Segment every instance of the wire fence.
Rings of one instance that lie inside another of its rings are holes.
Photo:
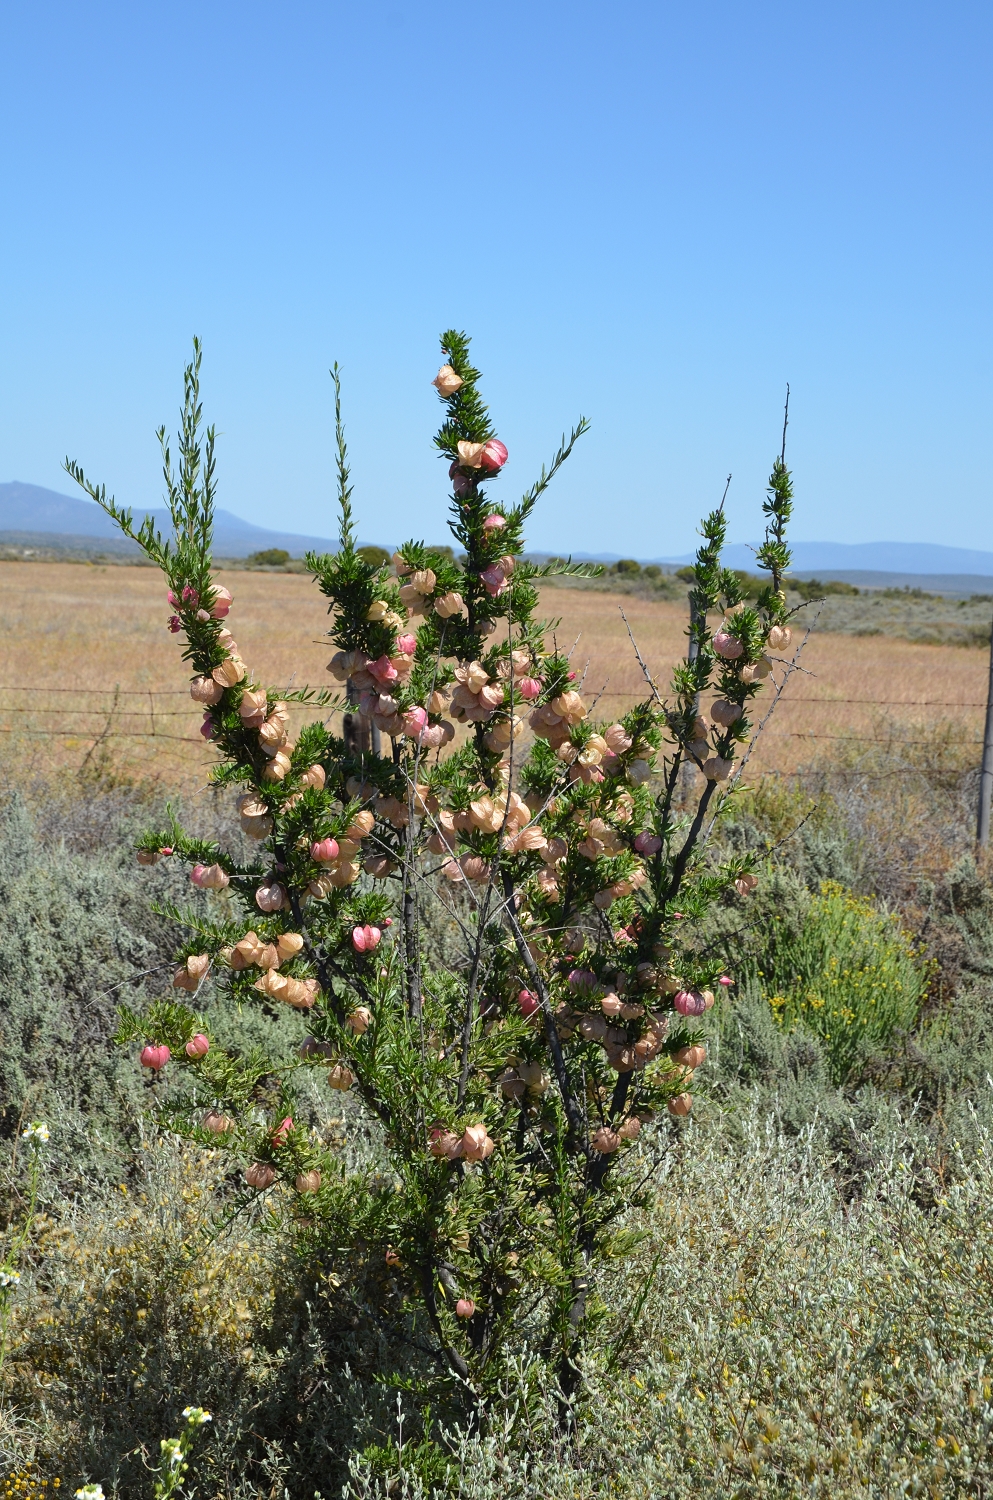
[[[161,689],[74,688],[0,685],[0,693],[43,694],[113,700],[110,704],[92,702],[82,707],[45,706],[41,704],[0,706],[0,717],[57,714],[62,718],[91,719],[98,716],[106,720],[103,729],[31,727],[25,731],[32,736],[57,739],[156,739],[188,744],[207,744],[201,735],[178,734],[160,727],[157,721],[176,718],[189,720],[193,707],[184,689]],[[824,709],[847,706],[908,708],[985,709],[985,702],[966,700],[851,698],[824,698],[797,696],[782,699],[778,707],[803,706]],[[923,747],[933,742],[925,739],[907,739],[898,735],[842,734],[810,729],[789,730],[776,727],[765,730],[764,738],[860,744],[900,745]],[[112,727],[115,717],[131,718],[148,713],[150,728]],[[597,697],[623,698],[636,702],[641,695],[637,689],[603,690]],[[188,699],[186,708],[159,707],[154,700],[178,697]],[[147,710],[120,704],[120,699],[147,699]],[[959,744],[983,745],[982,736],[959,739]],[[0,735],[20,732],[15,725],[0,725]]]

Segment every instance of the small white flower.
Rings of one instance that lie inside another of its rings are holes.
[[[20,1274],[15,1271],[0,1271],[0,1288],[19,1285],[21,1279]]]
[[[39,1121],[31,1121],[22,1132],[22,1139],[30,1142],[47,1143],[50,1138],[50,1133],[46,1123]]]
[[[105,1500],[104,1492],[100,1483],[94,1483],[85,1485],[75,1491],[75,1500]]]
[[[189,1406],[183,1410],[182,1416],[189,1424],[198,1426],[211,1421],[212,1417],[209,1412],[199,1407]]]
[[[183,1451],[181,1442],[177,1439],[163,1439],[160,1443],[160,1450],[162,1462],[168,1462],[169,1470],[174,1472],[179,1468],[183,1460]]]

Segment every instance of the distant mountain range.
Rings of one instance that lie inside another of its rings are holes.
[[[868,543],[794,542],[792,571],[799,577],[841,578],[868,587],[897,583],[955,591],[957,578],[965,590],[993,581],[993,552],[922,543],[884,542]],[[28,547],[49,544],[73,550],[100,550],[124,556],[135,552],[134,544],[121,537],[110,518],[92,501],[55,492],[39,486],[16,481],[0,484],[0,542]],[[265,549],[280,548],[299,558],[309,550],[330,551],[337,545],[331,539],[277,531],[253,525],[225,509],[215,512],[215,553],[220,557],[241,558]],[[727,566],[752,571],[755,566],[755,547],[740,543],[727,546],[722,557]],[[693,562],[693,553],[645,559],[672,568]],[[616,562],[624,553],[572,553],[576,560]],[[163,508],[150,511],[164,534],[171,529],[168,513]],[[136,508],[137,521],[144,513]]]
[[[883,541],[871,543],[849,544],[830,542],[792,542],[793,562],[791,571],[796,574],[832,572],[882,572],[906,574],[967,574],[993,578],[993,552],[945,546],[937,544]],[[755,545],[733,544],[724,549],[722,559],[728,567],[752,570],[755,566]],[[685,564],[693,561],[692,554],[666,560]]]
[[[66,495],[23,482],[0,483],[0,542],[36,546],[46,541],[51,546],[58,536],[70,550],[93,550],[95,543],[104,551],[125,555],[138,552],[135,545],[122,536],[112,521],[92,500]],[[242,558],[259,551],[279,547],[300,558],[309,550],[323,552],[335,550],[336,544],[328,539],[275,531],[250,524],[227,510],[219,509],[215,513],[214,550],[219,557]],[[144,514],[151,514],[165,536],[172,532],[171,520],[165,508],[146,512],[135,506],[135,522],[139,523]]]

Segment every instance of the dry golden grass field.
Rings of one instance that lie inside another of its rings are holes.
[[[164,585],[155,569],[129,566],[1,561],[0,568],[3,649],[0,670],[0,725],[8,768],[16,764],[19,778],[78,768],[98,738],[115,763],[175,788],[202,783],[213,752],[198,738],[200,715],[187,695],[179,639],[168,631]],[[988,658],[986,648],[924,644],[887,636],[814,632],[801,655],[804,671],[794,673],[752,759],[750,773],[788,770],[834,750],[850,756],[887,736],[887,726],[952,720],[963,752],[973,742],[978,762]],[[603,715],[618,714],[644,693],[644,682],[619,609],[622,605],[642,653],[664,692],[672,664],[685,648],[685,606],[586,590],[548,589],[544,598],[548,612],[561,617],[556,633],[560,646],[572,647],[587,699],[600,692]],[[331,683],[324,668],[332,649],[322,637],[328,626],[325,601],[306,575],[239,571],[218,575],[236,597],[229,621],[245,659],[261,681],[276,686]],[[760,702],[768,704],[772,691],[767,685]]]

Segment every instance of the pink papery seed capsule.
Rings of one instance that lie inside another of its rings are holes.
[[[314,1194],[320,1189],[322,1178],[321,1172],[317,1169],[312,1169],[296,1175],[294,1186],[299,1194]]]
[[[516,690],[522,699],[532,702],[540,696],[542,685],[538,679],[531,677],[525,677],[518,680],[515,684]]]
[[[475,1304],[472,1299],[464,1298],[460,1298],[456,1303],[455,1311],[457,1316],[461,1319],[470,1319],[474,1316],[475,1310]]]
[[[397,681],[399,674],[388,656],[384,655],[374,661],[370,661],[366,668],[368,672],[380,686],[391,684]]]
[[[507,447],[498,439],[492,437],[483,447],[479,457],[481,467],[488,472],[495,473],[506,463],[508,456]]]
[[[200,729],[200,733],[203,738],[207,740],[213,740],[216,736],[216,731],[209,712],[204,715]]]
[[[155,1072],[161,1070],[169,1060],[171,1056],[170,1048],[163,1044],[148,1044],[142,1050],[140,1056],[141,1066],[146,1067]]]
[[[634,840],[634,847],[640,853],[647,856],[655,855],[662,848],[662,840],[648,829],[638,834]]]
[[[366,924],[354,928],[352,934],[352,942],[356,951],[362,953],[373,951],[380,944],[382,933],[378,927]]]
[[[668,1101],[667,1108],[669,1112],[675,1116],[684,1117],[690,1113],[692,1106],[692,1095],[685,1092],[675,1096]]]
[[[601,1126],[593,1135],[591,1139],[591,1147],[600,1154],[612,1154],[620,1148],[621,1138],[618,1132],[607,1126]]]
[[[473,1126],[466,1127],[461,1139],[461,1147],[462,1155],[465,1160],[481,1162],[487,1160],[495,1148],[495,1144],[487,1133],[485,1125],[481,1123]]]
[[[208,1110],[201,1120],[201,1126],[212,1134],[219,1135],[228,1134],[234,1127],[234,1121],[229,1117],[215,1110]]]
[[[199,864],[194,865],[190,875],[191,882],[200,889],[209,890],[224,890],[230,883],[230,878],[220,865],[216,863],[208,866]]]
[[[232,594],[225,588],[216,586],[213,590],[213,601],[210,608],[209,617],[215,619],[223,619],[228,615],[233,601]]]
[[[701,1044],[682,1046],[673,1053],[673,1060],[682,1066],[694,1069],[699,1068],[707,1059],[707,1048]]]
[[[276,1148],[285,1145],[292,1130],[294,1125],[292,1117],[285,1117],[273,1131],[270,1138],[272,1146]]]
[[[418,705],[407,710],[402,716],[404,731],[410,738],[415,739],[427,725],[428,717],[426,710]]]
[[[734,979],[725,974],[719,977],[718,982],[720,986],[727,988],[734,985]]]
[[[744,648],[740,638],[724,630],[720,630],[713,636],[713,648],[717,655],[726,660],[736,660],[742,653]]]
[[[265,1190],[275,1182],[277,1173],[269,1163],[255,1162],[246,1170],[245,1179],[247,1185],[258,1190]]]
[[[704,995],[696,991],[681,990],[674,995],[673,1004],[676,1011],[686,1017],[695,1017],[703,1014],[707,1007]]]
[[[502,569],[495,566],[483,570],[480,577],[488,593],[495,598],[507,589],[508,585]]]
[[[715,723],[725,728],[729,728],[741,718],[744,711],[742,705],[732,703],[728,700],[718,699],[711,705],[711,717]]]
[[[603,737],[610,751],[616,755],[624,753],[632,747],[633,739],[619,722],[604,730]]]
[[[404,655],[413,656],[416,651],[416,638],[413,634],[407,633],[399,636],[396,643],[397,651]]]
[[[506,527],[507,523],[506,518],[500,514],[494,512],[487,516],[483,522],[483,529],[488,532],[500,530]]]
[[[521,1015],[526,1019],[535,1014],[539,1009],[539,999],[535,994],[527,989],[522,989],[518,996],[518,1007]]]
[[[429,1150],[434,1157],[455,1160],[461,1155],[461,1140],[452,1130],[445,1126],[434,1126],[429,1133]]]
[[[197,1060],[205,1055],[209,1051],[210,1045],[209,1038],[202,1033],[196,1033],[185,1045],[185,1051],[190,1060]]]
[[[581,992],[588,992],[597,987],[597,980],[592,971],[584,969],[572,969],[568,975],[568,983],[572,988]]]
[[[220,701],[224,691],[223,685],[214,681],[211,676],[197,676],[192,679],[190,687],[191,698],[196,702],[213,705]]]
[[[754,874],[746,873],[739,877],[735,882],[735,889],[740,896],[745,897],[758,886],[758,879]]]
[[[622,1002],[616,994],[611,993],[602,997],[600,1004],[603,1014],[610,1019],[615,1019],[621,1014],[622,1008]]]
[[[312,843],[310,850],[311,857],[315,862],[331,864],[339,857],[339,845],[335,839],[329,837]]]
[[[288,905],[287,894],[284,887],[278,882],[272,882],[262,886],[256,891],[255,900],[260,910],[269,913],[279,911]]]

